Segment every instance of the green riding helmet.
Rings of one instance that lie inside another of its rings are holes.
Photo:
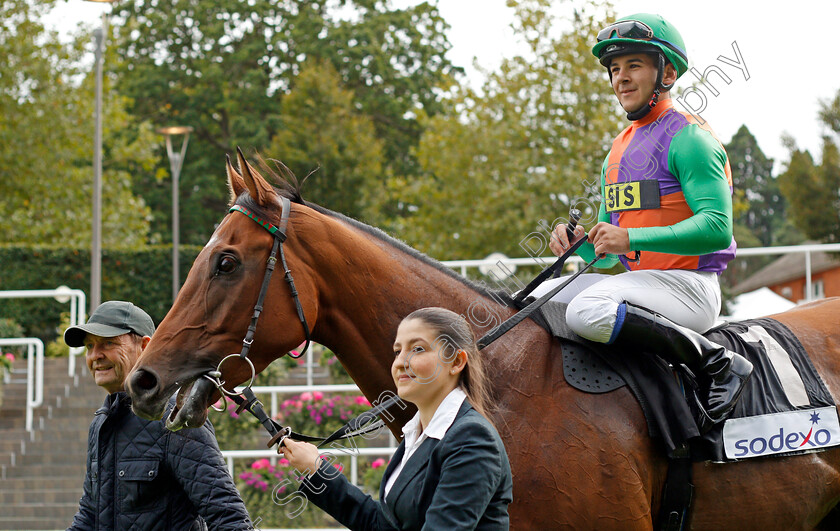
[[[609,66],[610,59],[616,56],[639,52],[663,54],[668,61],[674,65],[678,78],[688,70],[688,61],[683,40],[676,28],[659,15],[641,13],[622,18],[600,31],[597,37],[598,43],[591,49],[593,53],[605,67]]]
[[[663,81],[666,63],[669,62],[675,67],[678,78],[688,70],[688,63],[683,40],[678,31],[662,17],[658,15],[640,13],[623,18],[601,30],[597,37],[597,44],[592,48],[592,52],[607,69],[611,80],[610,62],[613,57],[636,53],[649,53],[658,57],[657,74],[654,92],[648,104],[637,110],[627,113],[627,118],[634,121],[645,117],[656,105],[662,90],[670,90],[674,84],[666,85]]]

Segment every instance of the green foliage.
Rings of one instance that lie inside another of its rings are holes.
[[[419,177],[394,177],[380,201],[398,202],[401,208],[388,220],[392,230],[425,252],[439,259],[480,258],[496,250],[518,257],[523,252],[518,243],[537,230],[540,219],[548,223],[567,215],[571,203],[586,211],[588,224],[595,220],[598,195],[584,189],[584,180],[597,183],[602,162],[614,135],[620,131],[621,122],[606,73],[590,52],[594,36],[604,23],[604,5],[569,6],[570,20],[555,21],[549,11],[550,2],[542,0],[509,1],[516,10],[515,31],[526,38],[530,53],[504,61],[500,70],[490,74],[480,93],[463,87],[451,87],[451,112],[424,119],[426,129],[416,153],[423,172]],[[556,35],[556,28],[570,24],[574,29]]]
[[[352,379],[348,374],[338,359],[334,352],[324,347],[319,360],[320,365],[328,368],[331,382],[337,384],[353,383]]]
[[[61,44],[56,34],[47,32],[38,20],[53,2],[0,2],[0,57],[4,57],[4,73],[0,77],[0,207],[5,214],[0,220],[0,233],[5,243],[47,242],[81,246],[91,242],[94,81],[92,73],[84,77],[79,62],[91,37],[84,32],[70,45]],[[150,167],[156,160],[150,146],[155,141],[149,124],[137,123],[125,110],[128,100],[110,90],[110,80],[105,78],[103,125],[103,246],[137,246],[146,243],[150,213],[143,200],[131,193],[131,173],[139,168]]]
[[[45,349],[45,356],[50,357],[65,357],[70,355],[70,348],[64,341],[63,331],[67,329],[71,324],[71,316],[70,312],[61,312],[60,317],[60,325],[56,328],[57,336],[54,340],[46,344]]]
[[[25,337],[23,328],[18,322],[13,319],[7,318],[0,318],[0,338],[20,338]],[[25,347],[21,346],[4,346],[0,352],[0,366],[5,366],[11,369],[11,363],[14,357],[20,356],[25,353]],[[4,354],[11,354],[11,359]]]
[[[830,129],[840,135],[840,88],[832,101],[820,101],[820,111],[819,115],[822,122]]]
[[[837,193],[840,189],[840,153],[837,146],[831,138],[823,137],[823,147],[822,160],[818,165],[809,152],[799,150],[792,146],[790,158],[786,170],[778,177],[781,190],[790,205],[788,217],[793,225],[810,239],[831,242],[840,240],[840,198]]]
[[[172,305],[171,280],[172,270],[171,247],[160,246],[138,250],[120,249],[102,249],[102,300],[129,300],[141,307],[159,324]],[[43,246],[0,246],[0,261],[3,265],[3,273],[0,277],[0,290],[54,289],[61,284],[89,293],[90,279],[90,254],[88,250]],[[22,325],[27,335],[41,338],[46,343],[51,341],[64,330],[59,330],[60,314],[67,308],[50,299],[7,299],[0,306],[0,317],[13,318]],[[193,246],[180,246],[181,278],[186,278],[186,274],[201,248]]]
[[[377,152],[382,148],[391,173],[410,174],[416,165],[409,149],[417,143],[422,129],[411,112],[438,113],[441,96],[438,86],[456,71],[444,56],[450,46],[443,33],[446,28],[435,7],[427,3],[401,9],[391,8],[389,1],[355,0],[250,0],[174,0],[161,9],[158,1],[140,0],[116,4],[113,22],[119,29],[119,92],[133,98],[132,113],[158,124],[181,124],[195,127],[181,176],[182,240],[190,244],[204,243],[228,200],[223,174],[224,153],[232,153],[236,146],[286,160],[288,150],[304,174],[319,163],[325,174],[313,177],[313,188],[328,201],[361,193],[351,188],[337,194],[329,189],[338,182],[352,187],[364,176],[366,190],[381,184],[382,160]],[[153,208],[152,232],[167,242],[169,223],[169,182],[158,179],[169,173],[161,162],[156,173],[144,173],[134,184]],[[320,89],[311,78],[297,79],[317,64],[333,66],[343,91],[332,81]],[[340,135],[372,133],[380,140],[361,146],[358,138],[327,138],[327,131],[313,138],[301,138],[301,132],[313,132],[317,124],[330,124],[329,132]],[[325,109],[297,109],[283,103],[284,98],[311,99],[313,105],[325,104]],[[283,152],[268,151],[274,138]],[[346,104],[346,94],[352,94],[352,114]],[[345,207],[341,200],[328,207]],[[308,118],[318,119],[313,123],[299,121]]]
[[[736,197],[734,201],[734,221],[753,233],[758,240],[758,246],[770,246],[775,244],[774,236],[785,220],[785,202],[780,190],[778,181],[772,173],[774,160],[767,158],[746,125],[742,125],[725,147],[729,157]],[[741,240],[737,240],[740,246],[755,246],[742,244]]]
[[[370,118],[356,111],[352,92],[342,89],[340,77],[332,65],[323,61],[311,60],[302,65],[301,73],[294,79],[294,87],[281,101],[279,111],[281,128],[272,139],[268,152],[274,154],[297,175],[302,176],[314,172],[306,181],[304,196],[309,200],[355,218],[363,218],[369,202],[368,198],[383,171],[383,143],[376,138],[374,126]]]

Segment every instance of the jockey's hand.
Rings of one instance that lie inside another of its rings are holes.
[[[609,254],[624,255],[631,251],[630,247],[629,234],[626,229],[604,222],[598,222],[589,232],[589,241],[594,244],[594,251],[596,255]]]
[[[555,256],[561,256],[568,250],[570,245],[567,230],[567,226],[564,224],[558,224],[554,229],[551,235],[549,245],[550,249]],[[585,231],[582,226],[578,225],[575,229],[575,238],[578,238],[583,235]]]
[[[302,474],[310,475],[316,471],[320,464],[319,449],[311,443],[295,441],[287,438],[283,440],[281,448],[285,457],[293,468]]]

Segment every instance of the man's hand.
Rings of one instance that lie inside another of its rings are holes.
[[[551,235],[549,245],[551,251],[558,257],[563,255],[570,246],[567,230],[567,226],[564,224],[558,224],[554,229]],[[575,238],[578,238],[585,233],[583,226],[578,225],[575,229]]]
[[[604,222],[598,222],[589,232],[589,241],[594,244],[594,251],[596,255],[609,254],[624,255],[631,251],[630,247],[629,234],[626,229]]]

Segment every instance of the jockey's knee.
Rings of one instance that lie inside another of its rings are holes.
[[[578,335],[589,340],[602,343],[608,343],[612,337],[617,315],[618,305],[616,301],[599,297],[588,296],[584,294],[573,299],[567,306],[566,319],[568,326]]]

